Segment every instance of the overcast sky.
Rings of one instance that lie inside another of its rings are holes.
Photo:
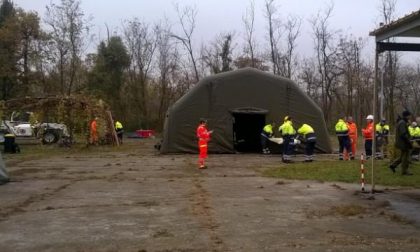
[[[309,20],[327,5],[333,2],[334,6],[333,15],[330,20],[330,27],[368,40],[368,48],[365,53],[373,55],[373,38],[368,37],[369,32],[375,28],[379,22],[379,12],[380,0],[277,0],[281,16],[286,17],[291,14],[299,16],[302,20],[301,36],[298,41],[298,51],[301,56],[310,56],[313,52],[313,45]],[[97,34],[98,40],[104,37],[106,24],[116,33],[123,21],[136,17],[142,20],[153,23],[161,19],[165,16],[176,26],[176,13],[173,6],[174,0],[82,0],[82,7],[86,15],[93,17],[92,23],[95,28],[91,31]],[[179,0],[180,5],[195,5],[198,11],[195,37],[197,44],[212,39],[221,32],[236,31],[236,41],[239,47],[243,42],[242,38],[243,26],[242,17],[249,4],[249,0]],[[265,37],[266,26],[263,11],[264,0],[255,0],[256,6],[256,26],[258,39],[261,48],[266,46]],[[26,10],[35,10],[44,18],[45,8],[51,2],[59,4],[60,0],[12,0],[16,5]],[[420,0],[397,0],[396,17],[400,17],[420,9]]]

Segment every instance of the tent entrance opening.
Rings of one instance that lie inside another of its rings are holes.
[[[265,124],[265,114],[253,113],[233,113],[233,127],[234,147],[236,151],[241,152],[261,152],[261,131]]]

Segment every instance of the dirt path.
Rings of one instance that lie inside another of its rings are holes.
[[[211,251],[418,251],[420,247],[420,225],[419,220],[420,192],[416,190],[390,190],[383,194],[375,195],[375,199],[356,193],[358,185],[304,181],[289,181],[262,177],[259,171],[280,164],[280,158],[275,156],[249,155],[211,155],[208,170],[196,170],[196,155],[160,155],[152,149],[153,141],[128,141],[129,148],[119,151],[102,153],[98,152],[62,155],[35,160],[14,161],[8,168],[15,182],[0,187],[0,251]]]
[[[219,225],[215,219],[213,212],[214,212],[211,201],[211,195],[203,186],[204,181],[197,177],[192,180],[193,184],[191,194],[192,213],[197,217],[201,224],[203,229],[206,231],[211,241],[211,245],[210,249],[214,251],[226,251],[227,249],[222,239],[218,233],[218,229]]]

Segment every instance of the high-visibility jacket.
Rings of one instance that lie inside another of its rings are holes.
[[[115,128],[116,130],[120,130],[123,129],[123,126],[121,122],[117,121],[115,121]]]
[[[380,124],[382,123],[378,123],[375,128],[376,130],[376,135],[379,136],[383,136],[381,137],[387,136],[389,135],[389,131],[390,129],[389,125],[386,124],[382,125]]]
[[[300,134],[304,136],[307,141],[311,141],[316,140],[314,129],[309,125],[308,124],[304,124],[297,130],[298,134]]]
[[[420,139],[420,127],[418,126],[416,126],[413,133],[413,139],[418,140]]]
[[[416,127],[414,127],[410,125],[411,126],[408,126],[409,135],[412,137],[414,136]]]
[[[309,125],[308,124],[304,124],[298,129],[298,133],[302,135],[306,135],[310,133],[314,133],[314,132],[313,128]]]
[[[363,137],[367,140],[371,140],[373,139],[374,131],[374,127],[373,122],[369,122],[366,127],[367,128],[362,129]]]
[[[200,124],[197,129],[196,133],[200,143],[201,142],[207,143],[210,139],[210,133],[207,129],[205,125],[206,124]]]
[[[262,134],[264,134],[266,136],[271,137],[273,134],[273,126],[270,124],[266,124],[268,125],[264,126]]]
[[[347,123],[348,131],[348,135],[352,138],[357,139],[358,135],[356,123],[352,122],[347,122],[346,125]]]
[[[280,133],[281,131],[282,136],[291,136],[296,135],[296,132],[291,121],[285,121],[279,128]]]
[[[343,119],[339,119],[336,125],[335,126],[336,135],[339,136],[348,136],[348,127],[346,123],[345,123]]]
[[[96,120],[93,120],[90,125],[90,128],[91,132],[97,132],[97,124]]]

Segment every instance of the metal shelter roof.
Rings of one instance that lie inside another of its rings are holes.
[[[391,24],[384,25],[373,31],[368,34],[376,37],[376,42],[380,42],[394,37],[420,37],[420,9],[413,12],[401,18],[390,23]]]

